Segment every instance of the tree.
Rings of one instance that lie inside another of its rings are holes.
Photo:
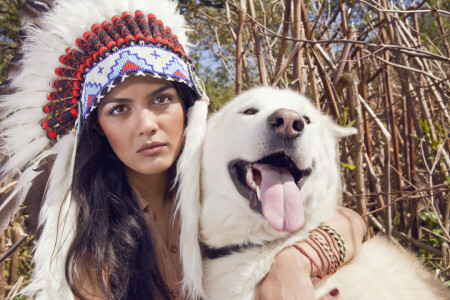
[[[19,11],[23,0],[2,0],[0,3],[0,49],[1,53],[0,58],[0,83],[6,79],[6,71],[10,60],[17,54],[18,50],[18,35],[20,27]]]

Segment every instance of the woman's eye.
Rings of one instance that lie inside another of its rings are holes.
[[[114,107],[109,111],[109,115],[118,115],[123,114],[126,110],[126,109],[125,105],[118,105]]]
[[[311,122],[309,117],[305,116],[301,117],[303,118],[306,124],[310,124],[310,122]]]
[[[160,95],[155,98],[154,103],[159,104],[164,104],[168,103],[172,101],[172,96],[168,95]]]
[[[242,112],[246,115],[253,115],[257,113],[258,111],[259,110],[252,108],[248,108],[250,109],[246,109],[245,111]]]

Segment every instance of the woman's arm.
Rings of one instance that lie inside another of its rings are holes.
[[[308,258],[293,247],[288,247],[277,255],[270,271],[262,283],[258,291],[255,299],[259,300],[272,299],[315,299],[311,280],[310,276],[316,276],[318,272],[312,265]],[[335,229],[342,237],[345,242],[346,250],[346,255],[344,260],[344,264],[351,260],[360,250],[366,229],[365,225],[361,217],[355,212],[346,208],[340,207],[335,216],[324,223]],[[330,272],[330,266],[323,254],[315,245],[310,238],[297,244],[302,248],[312,257],[325,275]],[[331,294],[323,297],[320,299],[339,299],[339,293],[335,291],[330,291]]]

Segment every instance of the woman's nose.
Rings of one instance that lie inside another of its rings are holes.
[[[139,135],[151,135],[155,134],[158,129],[157,120],[157,119],[154,113],[148,109],[144,109],[138,113],[138,122],[137,126]]]

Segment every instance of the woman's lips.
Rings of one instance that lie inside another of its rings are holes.
[[[142,155],[149,156],[157,154],[161,152],[166,144],[164,143],[155,141],[155,142],[146,143],[139,148],[137,152],[138,153]]]

